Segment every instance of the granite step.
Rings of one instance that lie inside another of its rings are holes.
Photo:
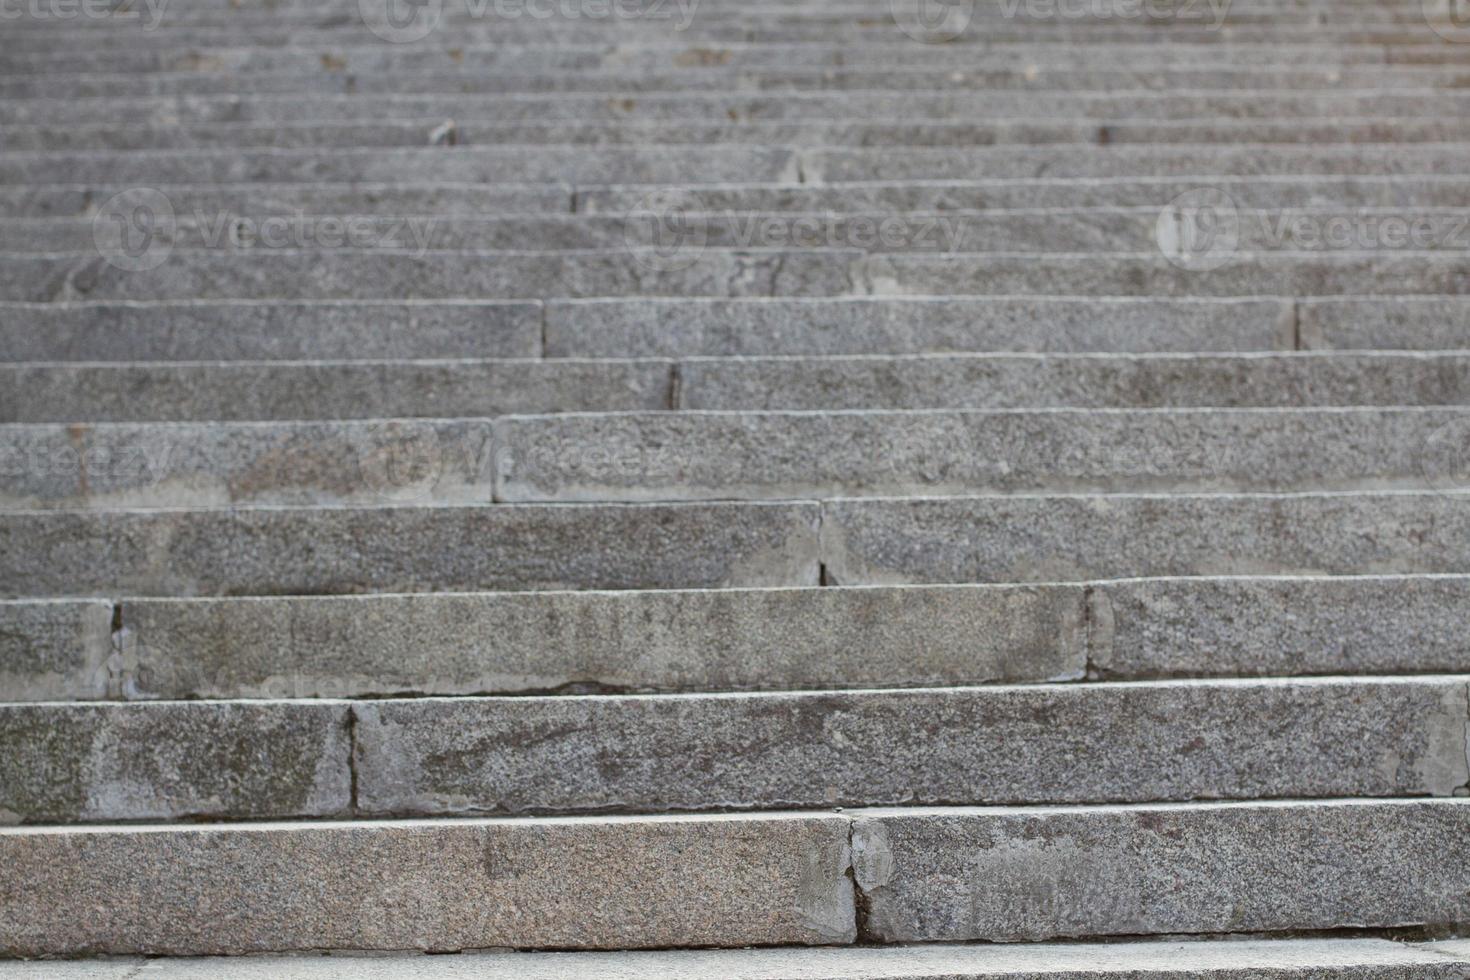
[[[0,967],[17,980],[127,980],[131,971],[145,966],[157,980],[206,980],[225,970],[242,980],[330,980],[346,970],[366,980],[382,980],[409,975],[426,980],[669,980],[700,980],[714,976],[758,980],[804,980],[813,976],[838,980],[1119,980],[1253,980],[1287,971],[1334,980],[1462,980],[1470,968],[1470,951],[1462,941],[1414,944],[1378,939],[1277,939],[1068,943],[943,945],[899,944],[891,946],[636,952],[552,952],[470,953],[454,956],[407,954],[352,957],[256,956],[221,962],[212,958],[145,960],[125,957],[87,963],[49,962]]]
[[[1123,681],[1161,678],[1470,673],[1470,648],[1461,628],[1470,600],[1470,578],[1451,575],[1183,578],[1063,584],[900,586],[224,598],[139,598],[0,601],[0,678],[11,701],[360,697],[601,692],[640,693],[936,687],[1094,679]]]
[[[1056,209],[1005,209],[829,214],[817,212],[701,210],[688,208],[677,194],[666,207],[659,198],[627,214],[491,216],[328,216],[184,212],[156,229],[149,247],[242,254],[281,249],[383,248],[435,252],[474,251],[575,251],[688,248],[690,265],[696,264],[703,249],[837,248],[930,255],[999,253],[1136,254],[1165,248],[1189,261],[1214,257],[1179,241],[1166,216],[1182,205]],[[1419,251],[1470,252],[1470,208],[1342,208],[1240,209],[1221,197],[1233,236],[1231,247],[1245,256],[1274,252],[1347,251]],[[18,254],[81,252],[108,242],[94,217],[0,220],[0,252]],[[675,250],[668,261],[679,262],[685,257]]]
[[[0,595],[8,597],[316,595],[379,592],[758,587],[889,584],[1077,581],[1132,576],[1307,575],[1458,573],[1470,572],[1470,495],[1460,490],[1379,493],[1026,495],[923,498],[860,498],[802,502],[333,507],[247,507],[224,509],[12,512],[0,514],[0,539],[14,558],[0,577]]]
[[[653,247],[557,251],[460,250],[439,252],[400,246],[402,239],[360,248],[336,247],[348,225],[340,221],[310,226],[325,240],[309,247],[174,250],[158,237],[132,257],[116,235],[89,251],[40,254],[0,253],[0,302],[160,301],[196,299],[305,300],[567,299],[660,296],[720,297],[965,295],[992,296],[1025,295],[1207,297],[1470,294],[1470,249],[1412,249],[1390,246],[1340,250],[1319,248],[1249,252],[1230,249],[1226,238],[1216,250],[1191,251],[1164,238],[1165,248],[1127,253],[949,252],[867,252],[847,246],[707,248],[688,238]]]
[[[237,95],[13,99],[0,104],[0,125],[156,124],[257,123],[376,121],[405,116],[461,117],[489,121],[608,123],[609,119],[704,123],[715,118],[756,122],[886,118],[917,119],[1070,117],[1079,120],[1147,119],[1172,120],[1225,118],[1277,120],[1300,117],[1307,121],[1357,116],[1433,119],[1465,108],[1470,94],[1458,89],[1375,89],[1326,91],[1258,90],[1087,92],[954,91],[937,93],[921,91],[751,93],[708,92],[662,93],[604,91],[600,93],[421,94],[303,95],[269,94]]]
[[[537,360],[106,363],[0,364],[0,419],[7,423],[147,422],[463,418],[579,411],[838,411],[1080,408],[1421,407],[1470,405],[1470,354],[1452,351],[1312,351],[1291,353],[1189,354],[972,354],[804,357],[733,357],[615,360],[560,358]]]
[[[357,702],[310,700],[0,704],[0,727],[10,749],[0,764],[0,809],[22,824],[164,820],[504,815],[771,809],[880,805],[1068,804],[1230,799],[1449,796],[1470,781],[1465,747],[1470,705],[1464,676],[1411,678],[1336,678],[1135,682],[935,689],[784,693],[389,699]]]
[[[493,424],[494,500],[511,502],[656,501],[1039,493],[1470,489],[1470,409],[1222,409],[1186,410],[1070,410],[978,412],[710,413],[583,414],[503,417]],[[289,447],[330,443],[313,428],[246,435],[230,428],[96,427],[81,435],[60,425],[0,427],[0,444],[17,455],[0,507],[109,506],[117,497],[145,499],[159,506],[200,506],[219,499],[238,468],[251,473],[259,456],[284,462]],[[460,461],[465,441],[484,439],[483,430],[466,422],[464,432],[445,425],[426,438],[442,457],[432,500],[485,492]],[[150,445],[161,465],[118,467],[116,490],[105,481],[112,473],[78,475],[77,468],[24,466],[25,461],[68,459],[68,448],[106,460],[120,459],[135,445]],[[177,494],[169,484],[180,479],[204,498]]]
[[[1346,928],[1447,928],[1466,919],[1459,855],[1470,811],[1465,800],[1364,800],[1072,807],[921,808],[802,814],[384,821],[0,829],[9,909],[0,945],[17,955],[202,954],[334,949],[453,951],[490,947],[606,949],[849,943],[860,935],[902,942],[917,937],[1006,939],[1160,933],[1278,932]],[[1432,965],[1410,961],[1398,976],[1435,977]],[[986,949],[1023,958],[1046,948],[1009,946]],[[1085,946],[1073,955],[1092,954],[1086,977],[1109,964]],[[1454,956],[1452,946],[1420,948],[1425,955]],[[116,910],[106,918],[87,913],[100,902]],[[1199,976],[1187,955],[1170,962]],[[931,947],[930,955],[957,955],[956,947]],[[280,961],[256,960],[273,971]]]

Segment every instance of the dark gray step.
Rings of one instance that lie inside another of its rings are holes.
[[[915,804],[1080,803],[1355,796],[1446,796],[1466,783],[1467,688],[1463,677],[1139,682],[898,691],[379,700],[0,705],[0,726],[10,750],[0,765],[0,805],[23,823],[357,816],[540,814]]]
[[[404,591],[688,588],[815,585],[819,579],[818,505],[811,503],[670,505],[273,508],[214,510],[8,513],[0,516],[0,542],[11,559],[0,572],[0,594],[7,596],[192,595],[285,595]]]
[[[452,695],[596,691],[659,692],[921,687],[1060,680],[1355,674],[1470,673],[1470,646],[1461,627],[1470,601],[1470,578],[1430,576],[1148,579],[1090,584],[990,585],[664,591],[437,594],[275,598],[0,601],[0,677],[11,700],[369,697],[413,693]]]

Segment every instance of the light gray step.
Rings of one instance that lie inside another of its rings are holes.
[[[876,941],[1028,940],[1126,934],[1242,932],[1425,925],[1462,929],[1467,917],[1465,832],[1470,826],[1470,801],[1342,801],[1055,808],[993,808],[871,811],[854,815],[854,875],[866,906],[862,934]]]
[[[867,298],[811,300],[592,300],[542,304],[534,302],[186,301],[156,303],[0,304],[0,361],[392,360],[405,359],[536,358],[595,358],[1017,351],[1232,351],[1292,349],[1294,338],[1292,303],[1284,300],[1215,299],[1197,300],[1029,298],[893,299]],[[1384,301],[1346,300],[1312,319],[1323,324],[1319,345],[1331,334],[1345,347],[1450,349],[1470,345],[1470,304],[1460,301]],[[1357,333],[1349,335],[1324,321],[1328,315]]]
[[[1053,65],[993,68],[977,64],[961,71],[930,67],[819,68],[800,64],[762,69],[736,66],[683,67],[675,58],[642,71],[625,69],[572,71],[557,69],[509,71],[447,64],[438,68],[387,70],[372,67],[383,60],[380,51],[335,54],[328,51],[292,70],[254,71],[81,72],[64,74],[0,74],[0,98],[43,98],[156,97],[177,95],[351,93],[445,94],[601,91],[640,92],[789,90],[793,91],[894,90],[1081,91],[1267,89],[1455,89],[1470,79],[1463,66],[1361,66],[1321,68],[1310,65],[1135,67],[1125,64],[1096,68]]]
[[[343,215],[376,213],[426,215],[449,213],[571,213],[574,193],[570,185],[513,183],[497,184],[411,182],[396,184],[209,184],[169,185],[167,197],[176,214],[223,211],[243,214],[304,212]],[[127,184],[4,186],[0,184],[0,212],[9,217],[35,217],[96,216],[115,195],[135,189]],[[637,197],[648,194],[646,187]]]
[[[1429,119],[1463,110],[1470,98],[1462,89],[1367,89],[1359,90],[1219,90],[1103,92],[919,91],[751,93],[706,92],[662,93],[604,91],[600,93],[414,94],[233,95],[13,99],[0,104],[0,125],[155,124],[259,123],[380,121],[385,118],[436,116],[506,122],[561,122],[606,123],[612,120],[708,123],[712,119],[759,122],[881,118],[923,120],[1057,117],[1101,121],[1131,118],[1169,120],[1226,118],[1276,120],[1299,116],[1308,121],[1357,116]],[[6,155],[6,174],[14,170],[13,158]]]
[[[1005,408],[1306,407],[1310,406],[1462,404],[1470,394],[1470,356],[1449,352],[1318,352],[1295,353],[1096,355],[1011,354],[736,358],[692,358],[679,362],[679,408],[689,410],[829,410]],[[156,367],[13,367],[10,389],[17,394],[14,421],[28,421],[30,412],[43,410],[53,415],[64,408],[57,395],[19,394],[25,387],[58,384],[69,374],[77,394],[72,402],[77,420],[95,416],[79,392],[101,393],[113,387],[102,378],[110,369],[118,379],[190,368]]]
[[[253,598],[0,601],[0,678],[10,700],[25,701],[339,697],[607,692],[675,692],[960,686],[1004,682],[1276,675],[1470,673],[1470,644],[1461,628],[1470,599],[1470,581],[1461,575],[1340,577],[1149,579],[1088,584],[988,585],[678,591],[499,593]]]
[[[0,514],[0,539],[14,558],[2,572],[0,593],[9,597],[340,594],[370,592],[796,586],[826,582],[839,585],[1083,580],[1135,576],[1463,573],[1469,570],[1470,496],[1454,491],[1415,493],[1004,496],[836,500],[823,503],[496,505],[474,507],[244,508],[228,510],[41,511]]]
[[[1463,850],[1470,805],[1460,800],[1365,800],[1317,802],[1176,804],[1141,806],[862,810],[843,815],[789,814],[239,825],[0,829],[0,848],[13,898],[0,943],[17,954],[198,954],[332,949],[455,950],[502,946],[578,949],[848,943],[857,935],[982,934],[983,938],[1322,929],[1338,927],[1459,926],[1465,921]],[[1168,977],[1199,976],[1201,962],[1171,949]],[[1070,946],[1090,964],[1080,977],[1108,977],[1100,950]],[[1000,955],[1025,957],[1046,947],[986,947]],[[1439,975],[1411,962],[1396,976],[1421,978]],[[479,960],[437,957],[430,964],[479,966]],[[273,960],[246,960],[243,968],[280,969]],[[858,912],[849,867],[868,905]],[[100,903],[117,911],[106,917],[87,914]],[[962,976],[945,966],[925,978]],[[217,908],[239,910],[221,922]],[[552,968],[567,976],[563,956]],[[1039,964],[1021,961],[1029,977]]]
[[[476,504],[492,502],[495,470],[490,419],[431,421],[171,423],[88,426],[0,426],[0,509],[107,508],[162,508],[264,505]]]
[[[865,121],[805,123],[565,124],[502,123],[428,117],[422,119],[336,124],[210,124],[190,127],[90,126],[64,129],[36,126],[8,126],[1,134],[8,149],[18,151],[140,151],[208,149],[218,147],[295,149],[305,147],[423,146],[448,139],[446,124],[451,124],[455,145],[549,144],[610,145],[752,144],[818,146],[985,146],[997,144],[1173,144],[1250,143],[1279,144],[1456,142],[1470,140],[1470,125],[1457,120],[1347,118],[1319,121],[1220,120],[1163,122],[1141,121],[1016,120],[918,123]]]
[[[710,588],[733,586],[800,586],[817,584],[819,575],[818,504],[795,503],[544,506],[495,505],[458,507],[248,508],[217,510],[54,511],[0,514],[0,540],[9,559],[0,574],[0,596],[192,595],[274,595],[379,592],[577,589]]]
[[[554,252],[478,251],[432,252],[416,249],[319,247],[253,250],[246,254],[206,250],[171,252],[159,239],[140,261],[162,263],[151,269],[138,269],[114,244],[90,251],[37,255],[0,254],[0,300],[36,302],[95,300],[132,301],[286,298],[300,300],[373,299],[524,299],[528,298],[656,295],[751,296],[854,294],[863,253],[849,249],[705,249],[691,262],[662,250],[628,248]]]
[[[648,501],[1020,493],[1470,489],[1470,409],[1209,409],[1182,410],[1072,410],[979,412],[699,413],[584,414],[502,417],[493,425],[495,500],[514,502]],[[199,506],[219,502],[254,502],[220,490],[237,466],[251,473],[254,453],[289,468],[289,447],[312,445],[315,427],[242,438],[243,428],[96,427],[78,437],[73,426],[0,426],[0,450],[15,460],[0,492],[0,507],[106,507],[126,500],[158,506]],[[429,447],[422,486],[424,498],[458,500],[486,491],[460,457],[481,458],[459,447],[485,436],[473,423],[436,429],[417,423]],[[79,452],[112,462],[140,445],[152,445],[158,465],[117,466],[117,490],[108,484],[114,473],[24,464],[30,459],[73,461]],[[392,428],[371,429],[387,452],[407,453],[390,442]],[[332,489],[316,490],[317,480],[302,479],[308,490],[333,503]],[[198,496],[174,490],[175,479]]]
[[[757,179],[794,182],[799,174],[793,149],[759,146],[691,146],[609,147],[592,156],[583,148],[522,146],[436,147],[422,146],[415,148],[343,148],[325,155],[314,149],[149,151],[121,154],[105,152],[0,154],[0,183],[32,183],[127,182],[148,187],[189,182],[440,181],[477,183],[520,182],[531,176],[542,182],[617,182],[662,184],[684,180],[694,174],[705,180]],[[1347,147],[1371,155],[1376,151]]]
[[[1446,491],[1427,493],[980,496],[974,497],[833,500],[822,504],[821,551],[825,580],[840,585],[1081,580],[1133,576],[1433,573],[1465,571],[1470,534],[1470,494]]]
[[[891,298],[882,297],[750,300],[645,299],[553,301],[543,308],[546,357],[653,357],[884,354],[997,351],[1073,352],[1088,351],[1237,351],[1291,349],[1295,342],[1293,305],[1289,300],[1251,299],[1066,298],[1044,297]],[[1356,345],[1380,348],[1422,346],[1443,350],[1470,344],[1470,304],[1449,300],[1433,304],[1345,300],[1337,307],[1339,320],[1382,342]],[[7,346],[33,360],[57,360],[50,342],[6,327],[8,311],[0,309],[0,358]],[[45,321],[51,334],[62,316]],[[77,350],[76,359],[103,359]],[[1323,335],[1339,336],[1337,329],[1324,326]],[[1450,343],[1458,330],[1463,339]]]
[[[1317,352],[1201,354],[964,354],[892,356],[689,358],[681,360],[539,360],[0,364],[0,419],[7,423],[381,419],[409,417],[453,418],[577,411],[646,411],[670,408],[707,411],[957,410],[962,409],[1413,406],[1452,406],[1470,403],[1470,352]]]
[[[686,244],[594,250],[433,252],[419,249],[310,247],[232,251],[172,249],[156,238],[138,261],[157,266],[139,269],[113,240],[98,250],[42,254],[0,253],[0,302],[160,301],[198,299],[396,300],[455,299],[560,299],[671,296],[726,297],[964,295],[991,296],[1026,295],[1208,297],[1383,295],[1459,296],[1470,293],[1470,251],[1455,248],[1415,250],[1388,247],[1358,250],[1313,249],[1198,253],[1206,268],[1193,267],[1190,255],[1149,251],[1098,254],[1021,252],[867,253],[852,248],[806,247],[725,249]]]
[[[421,416],[448,418],[575,410],[651,410],[669,407],[673,396],[673,362],[656,360],[521,360],[469,361],[218,362],[211,363],[3,365],[0,378],[14,387],[0,397],[0,415],[6,422],[256,420],[383,418]]]
[[[0,304],[0,358],[15,361],[326,360],[444,358],[535,358],[542,355],[542,307],[536,302],[321,302],[183,301],[157,304]]]
[[[1464,174],[1464,152],[1453,144],[1417,143],[1406,145],[1334,145],[1312,146],[1239,144],[1228,147],[1190,144],[1098,146],[876,149],[815,149],[802,151],[802,170],[807,182],[972,180],[999,177],[1048,177],[1133,178],[1201,175],[1195,186],[1213,186],[1215,176],[1363,175]]]
[[[429,980],[699,980],[711,977],[738,977],[742,980],[797,980],[814,976],[847,980],[1149,980],[1254,980],[1286,971],[1333,980],[1463,980],[1470,963],[1463,941],[1411,944],[1378,939],[1182,940],[1097,943],[935,945],[636,952],[471,953],[448,957],[405,954],[354,958],[258,956],[221,962],[211,958],[153,959],[114,958],[103,961],[58,961],[0,964],[0,975],[19,980],[127,980],[130,971],[145,966],[156,980],[206,980],[226,971],[242,980],[328,980],[349,967],[354,976],[375,980],[406,976]]]
[[[497,815],[877,805],[1142,802],[1200,799],[1447,796],[1470,780],[1466,759],[1467,691],[1464,677],[1139,682],[897,691],[320,701],[0,704],[0,726],[10,748],[0,765],[0,807],[21,823],[410,815]],[[252,741],[270,745],[269,752],[250,752]]]
[[[0,829],[0,859],[9,869],[3,886],[8,915],[0,926],[0,947],[13,955],[196,954],[353,949],[452,951],[490,947],[598,949],[848,943],[856,934],[848,851],[849,821],[840,815],[775,814],[754,816],[599,817],[589,819],[422,821]],[[116,910],[105,917],[82,912],[100,902]]]
[[[835,248],[942,255],[957,253],[1148,253],[1176,241],[1160,230],[1163,210],[1172,204],[1111,208],[846,213],[756,212],[688,210],[679,205],[664,208],[655,199],[625,215],[407,216],[361,214],[346,217],[185,212],[155,231],[152,242],[175,250],[255,254],[283,249],[377,248],[434,252],[471,250],[576,251],[666,247],[675,242],[688,242],[690,249]],[[1243,253],[1302,251],[1470,251],[1470,208],[1421,208],[1408,215],[1398,208],[1318,208],[1258,210],[1237,207],[1227,213],[1236,249]],[[115,212],[109,207],[101,218],[53,218],[0,220],[0,252],[37,254],[81,251],[98,247],[98,222]],[[688,264],[697,264],[699,251],[693,251]]]
[[[696,202],[704,210],[853,212],[862,211],[983,210],[993,208],[1133,206],[1162,207],[1183,193],[1209,186],[1229,195],[1238,207],[1272,209],[1303,207],[1395,207],[1403,209],[1462,206],[1467,197],[1467,178],[1450,175],[1401,174],[1397,175],[1326,175],[1182,176],[1143,178],[1011,178],[946,181],[905,180],[843,183],[839,185],[690,184],[671,189],[685,205]],[[32,186],[27,192],[0,187],[0,199],[14,214],[84,213],[89,203],[77,193]],[[621,215],[648,204],[648,187],[578,187],[575,211]],[[271,198],[263,188],[261,211],[278,201],[337,202],[343,198],[325,186],[317,196],[314,188],[299,185],[291,189],[298,197],[284,197],[285,187]],[[447,199],[427,192],[417,197],[400,186],[390,199],[405,213],[429,213],[420,209]],[[208,190],[188,188],[188,194],[250,195],[252,188],[215,187]],[[124,187],[99,187],[91,193],[93,207]],[[190,196],[190,208],[202,206],[191,202],[213,199]],[[387,192],[379,189],[379,200],[388,201]],[[171,186],[169,197],[183,192]]]
[[[861,262],[858,277],[872,295],[972,295],[1043,294],[1155,296],[1169,297],[1216,296],[1456,295],[1470,294],[1470,251],[1460,248],[1417,250],[1394,248],[1375,238],[1367,249],[1343,250],[1316,247],[1295,249],[1229,250],[1224,243],[1216,254],[1155,250],[1101,255],[1024,252],[960,253],[868,253]],[[1455,228],[1454,239],[1470,235]],[[1197,255],[1204,267],[1192,266]]]
[[[966,45],[896,45],[884,43],[806,43],[737,42],[710,48],[693,43],[636,41],[524,45],[466,44],[435,37],[406,45],[364,44],[194,46],[186,50],[150,49],[121,45],[84,52],[36,52],[20,47],[0,53],[0,71],[10,75],[60,75],[101,72],[292,73],[323,70],[325,55],[331,64],[345,64],[357,75],[408,71],[531,72],[634,71],[695,73],[719,67],[789,71],[793,65],[874,70],[977,70],[975,51]],[[1278,71],[1284,66],[1464,69],[1463,52],[1442,42],[1391,46],[1303,43],[1235,42],[1227,46],[1158,44],[1146,42],[1081,45],[1058,41],[1006,42],[986,51],[985,66],[990,69],[1117,70],[1123,66],[1139,70],[1180,70],[1258,68]]]
[[[674,192],[677,204],[698,204],[698,210],[846,212],[865,211],[983,210],[993,208],[1162,207],[1183,193],[1209,186],[1230,195],[1239,207],[1272,209],[1300,207],[1387,207],[1410,208],[1461,207],[1470,194],[1470,178],[1452,175],[1408,174],[1393,176],[1261,176],[1200,178],[1187,176],[1136,179],[1030,178],[935,182],[905,181],[845,183],[839,186],[800,184],[685,184],[653,190]],[[195,213],[355,215],[376,213],[408,215],[595,213],[619,216],[650,208],[649,186],[583,186],[574,193],[570,185],[486,184],[411,181],[398,183],[316,183],[180,184],[168,186],[166,195],[177,215]],[[131,185],[0,185],[0,211],[8,218],[94,216],[117,194],[134,189]]]
[[[796,298],[741,300],[645,299],[556,301],[545,304],[545,348],[547,357],[651,357],[974,353],[987,352],[1233,352],[1288,350],[1297,342],[1309,349],[1450,350],[1470,346],[1470,301],[1459,297],[1350,297],[1289,300],[1214,298],[1195,299],[1030,297]],[[62,359],[29,334],[8,344],[31,359]],[[45,321],[52,326],[83,315],[80,311]],[[6,310],[0,306],[0,330],[5,332]],[[134,349],[149,350],[138,337]]]

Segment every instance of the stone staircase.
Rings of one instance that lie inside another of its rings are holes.
[[[615,980],[1470,978],[1470,825],[1470,25],[1442,0],[1087,0],[142,0],[126,5],[33,0],[0,8],[0,804],[0,978],[396,977]]]

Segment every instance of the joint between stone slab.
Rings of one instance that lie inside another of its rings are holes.
[[[677,360],[670,365],[666,404],[668,410],[677,411],[682,408],[683,387],[682,366]]]
[[[358,718],[355,705],[349,704],[347,710],[347,735],[349,790],[349,813],[354,817],[360,815],[359,802],[358,739]]]
[[[1084,660],[1084,677],[1088,680],[1106,680],[1109,671],[1099,663],[1099,652],[1106,658],[1111,652],[1115,634],[1114,613],[1110,597],[1096,584],[1088,584],[1083,587],[1082,604],[1082,649]]]
[[[130,701],[129,692],[136,684],[136,639],[125,623],[123,601],[113,600],[109,639],[110,651],[103,665],[106,672],[106,699],[111,700]]]

